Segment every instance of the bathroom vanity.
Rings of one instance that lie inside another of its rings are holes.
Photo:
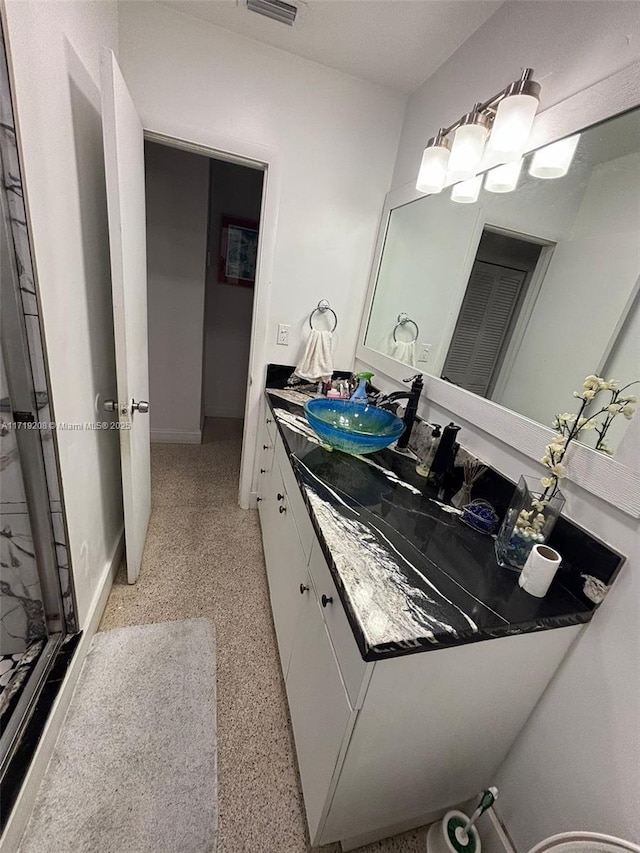
[[[532,598],[518,587],[516,574],[498,567],[493,554],[493,540],[463,525],[457,515],[432,498],[413,461],[390,449],[364,459],[325,450],[303,417],[304,397],[295,391],[271,389],[265,393],[259,448],[259,506],[272,610],[291,717],[311,843],[315,846],[341,840],[344,850],[437,819],[448,808],[467,799],[493,782],[494,774],[567,651],[593,613],[594,605],[557,581],[544,600]]]

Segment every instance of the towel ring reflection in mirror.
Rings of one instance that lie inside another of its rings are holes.
[[[419,334],[419,328],[416,322],[410,319],[406,313],[401,313],[398,317],[397,322],[393,330],[393,338],[396,343],[397,341],[397,332],[398,328],[403,327],[407,324],[412,324],[415,328],[415,337],[407,343],[413,343],[418,340]]]
[[[314,329],[313,322],[313,317],[318,312],[322,314],[328,312],[333,315],[334,322],[333,326],[330,330],[331,333],[335,332],[338,322],[336,313],[330,306],[329,302],[325,299],[321,299],[315,309],[314,308],[309,317],[309,322],[310,328]]]

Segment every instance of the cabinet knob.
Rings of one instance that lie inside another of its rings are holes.
[[[268,450],[269,448],[269,446],[267,445],[263,445],[263,450]]]
[[[266,469],[262,468],[260,470],[261,475],[262,474],[266,473]]]
[[[271,418],[267,418],[266,421],[267,424],[269,424],[273,422]]]
[[[326,604],[331,604],[333,603],[333,599],[331,596],[327,597],[324,593],[321,597],[321,602],[324,609],[328,605]]]
[[[280,501],[284,500],[285,496],[284,494],[278,493],[277,494],[277,500]]]
[[[309,590],[309,586],[301,583],[299,587],[300,593],[300,594],[304,594],[305,592]]]
[[[261,502],[263,499],[261,497],[257,497],[256,500],[256,502]]]
[[[281,514],[286,513],[286,507],[284,506],[280,506],[279,509],[279,513]]]

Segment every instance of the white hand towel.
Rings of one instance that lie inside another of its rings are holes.
[[[333,366],[331,348],[332,333],[328,331],[323,331],[312,329],[307,340],[302,356],[295,371],[296,376],[311,381],[329,381],[333,372]]]
[[[408,342],[402,341],[393,341],[392,339],[389,355],[394,358],[410,366],[415,367],[416,365],[416,360],[415,341]]]

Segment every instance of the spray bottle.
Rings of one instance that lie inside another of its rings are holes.
[[[367,384],[373,376],[375,374],[368,372],[361,372],[356,374],[356,376],[359,380],[358,386],[353,394],[350,398],[352,402],[359,403],[365,405],[368,403],[367,390]]]

